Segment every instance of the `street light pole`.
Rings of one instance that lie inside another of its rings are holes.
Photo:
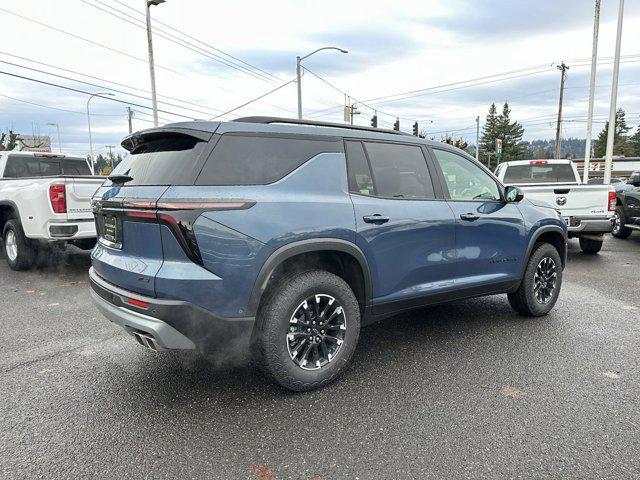
[[[348,51],[344,49],[336,47],[322,47],[302,57],[298,56],[296,58],[296,77],[297,85],[298,107],[298,119],[302,119],[302,102],[301,79],[301,61],[320,51],[325,50],[336,50],[342,53],[348,53]]]
[[[89,139],[89,152],[91,163],[92,176],[95,175],[95,164],[93,152],[92,138],[91,127],[90,112],[89,105],[92,98],[96,96],[101,96],[105,95],[112,96],[116,96],[112,93],[106,92],[99,92],[90,95],[88,99],[86,104],[87,116],[88,127]]]
[[[616,41],[612,83],[611,97],[609,121],[605,160],[604,184],[609,184],[611,176],[614,140],[616,125],[616,113],[617,93],[619,72],[621,41],[623,19],[624,7],[624,0],[620,0],[619,6]]]
[[[156,89],[154,63],[152,39],[152,33],[150,9],[151,5],[158,5],[165,2],[167,0],[145,0],[146,23],[148,46],[148,52],[151,88],[153,118],[154,126],[158,127],[158,117],[157,104]]]
[[[59,152],[62,153],[61,138],[59,124],[55,122],[49,122],[51,123],[47,123],[47,125],[54,126],[56,127],[57,133],[57,137]]]
[[[475,157],[478,162],[479,160],[479,116],[477,116],[476,119],[476,148]]]
[[[591,152],[592,128],[596,76],[597,60],[598,37],[599,31],[599,23],[601,0],[595,0],[595,7],[592,48],[592,57],[590,79],[589,102],[587,124],[587,132],[585,146],[585,152],[583,172],[583,183],[588,184],[589,169]]]

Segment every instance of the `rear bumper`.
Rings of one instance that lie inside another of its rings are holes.
[[[588,234],[610,233],[613,228],[613,217],[591,218],[585,218],[573,217],[571,225],[567,227],[570,236],[583,233]]]
[[[254,317],[232,318],[221,318],[189,302],[160,299],[141,295],[120,288],[108,282],[99,276],[92,267],[89,272],[92,298],[101,313],[111,321],[122,327],[142,344],[154,350],[184,350],[200,348],[220,348],[233,339],[235,345],[240,345],[237,339],[245,339],[247,348],[254,323]],[[130,305],[129,298],[139,305],[146,304],[146,306]]]
[[[94,220],[92,218],[87,220],[83,219],[78,221],[51,221],[47,223],[46,228],[47,235],[49,240],[66,240],[92,238],[96,238],[96,229]]]

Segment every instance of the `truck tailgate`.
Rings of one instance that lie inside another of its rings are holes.
[[[566,217],[573,216],[594,216],[613,215],[608,211],[609,193],[610,185],[599,185],[554,184],[550,185],[521,185],[520,188],[525,192],[525,198],[533,199],[546,202],[550,204],[561,211],[562,215]]]
[[[67,216],[67,220],[93,219],[93,215],[91,207],[91,199],[96,190],[101,186],[104,181],[104,177],[88,177],[67,177],[65,182],[66,188]]]

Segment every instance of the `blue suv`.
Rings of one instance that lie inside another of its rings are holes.
[[[142,131],[126,137],[122,144],[130,153],[96,193],[92,202],[99,239],[92,253],[91,290],[97,307],[111,321],[125,328],[140,344],[153,350],[188,349],[226,351],[253,348],[258,363],[279,385],[298,391],[321,387],[336,378],[349,365],[362,326],[409,309],[471,297],[506,293],[512,307],[523,316],[541,316],[551,311],[559,295],[567,249],[567,227],[552,207],[524,199],[518,187],[504,187],[491,172],[460,149],[397,132],[345,125],[266,117],[249,117],[230,122],[184,122]]]

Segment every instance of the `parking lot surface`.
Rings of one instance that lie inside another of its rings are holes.
[[[540,319],[520,318],[510,309],[505,295],[422,309],[364,328],[352,368],[342,380],[318,391],[295,395],[272,385],[251,368],[246,358],[204,358],[192,353],[156,353],[146,350],[96,311],[88,293],[89,255],[76,249],[51,259],[48,264],[30,272],[12,272],[0,257],[0,351],[0,478],[142,478],[283,479],[518,478],[640,478],[640,236],[636,233],[626,242],[608,237],[599,256],[583,255],[573,240],[560,298],[552,314]]]

